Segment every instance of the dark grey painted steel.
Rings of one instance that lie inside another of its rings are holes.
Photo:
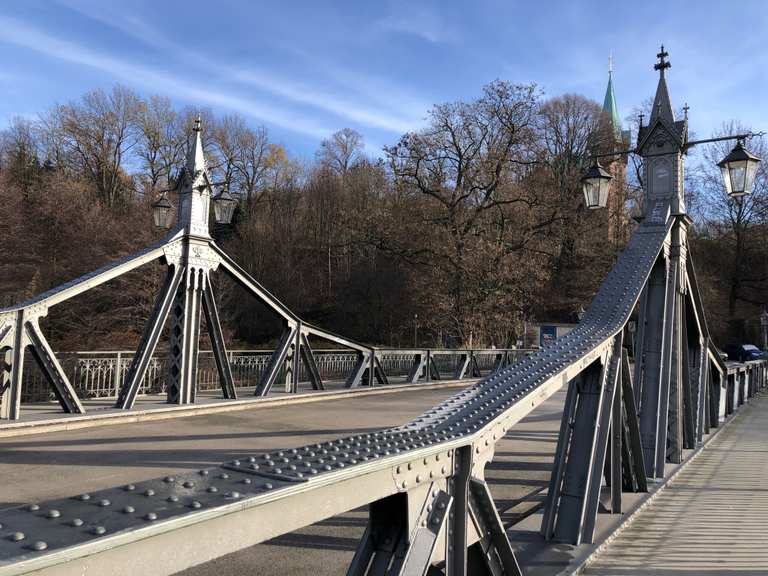
[[[284,363],[297,331],[297,326],[290,325],[284,330],[280,340],[275,350],[272,355],[268,366],[264,373],[261,381],[253,393],[257,396],[266,396],[275,382]]]
[[[599,501],[601,481],[605,465],[606,453],[609,441],[609,434],[615,400],[616,392],[620,385],[616,383],[620,377],[621,367],[622,333],[619,333],[614,339],[612,351],[607,363],[603,370],[605,374],[602,383],[602,392],[595,420],[592,447],[590,456],[591,468],[587,481],[586,491],[583,500],[583,509],[582,513],[583,523],[579,542],[592,542],[593,538]]]
[[[75,390],[66,375],[36,322],[25,322],[26,331],[31,343],[30,347],[33,355],[47,379],[57,399],[64,411],[68,413],[83,414],[85,411]]]
[[[115,407],[125,409],[132,408],[163,329],[165,325],[177,291],[183,278],[181,270],[178,266],[170,266],[167,271],[164,284],[155,302],[152,313],[146,324],[140,341],[132,360],[126,376],[120,388]]]
[[[219,376],[219,380],[223,395],[225,399],[236,399],[237,397],[233,377],[224,339],[217,307],[213,292],[213,288],[210,283],[210,279],[208,279],[207,284],[202,294],[202,304],[212,348],[214,358]]]
[[[7,380],[4,386],[3,396],[0,400],[0,417],[14,420],[19,418],[21,399],[21,390],[23,378],[24,358],[26,348],[24,330],[24,310],[19,310],[13,314],[14,322],[11,330],[13,331],[10,349],[5,351],[3,375]]]
[[[175,404],[188,404],[193,403],[196,395],[198,356],[201,314],[201,296],[204,281],[203,272],[193,268],[184,271],[185,277],[178,289],[170,314],[170,328],[167,397],[167,402]]]
[[[654,476],[656,457],[656,441],[659,430],[659,412],[661,403],[660,390],[661,386],[664,344],[664,322],[666,306],[665,294],[668,274],[665,260],[660,257],[653,267],[645,291],[641,321],[643,340],[639,341],[636,358],[635,385],[640,394],[636,397],[640,418],[640,427],[646,471],[650,476]]]
[[[622,376],[621,380],[623,407],[623,425],[624,423],[622,462],[626,471],[624,475],[626,479],[624,483],[625,489],[632,492],[647,492],[646,472],[641,439],[639,419],[636,408],[632,382],[632,374],[630,370],[628,354],[624,349],[622,355]]]
[[[301,350],[301,357],[307,370],[313,390],[324,390],[325,388],[318,368],[316,363],[314,354],[306,335],[302,334],[300,346]]]
[[[576,408],[577,396],[577,387],[573,381],[568,384],[555,453],[552,473],[550,477],[543,513],[541,532],[547,540],[554,536],[554,523],[556,512],[556,505],[559,501],[561,493],[563,475],[573,432],[574,417]]]
[[[610,460],[607,466],[608,471],[606,475],[611,491],[611,513],[621,513],[622,505],[623,472],[622,467],[622,448],[624,427],[623,387],[622,383],[624,375],[624,359],[627,353],[625,348],[620,347],[617,351],[620,356],[620,366],[617,372],[617,383],[611,408],[610,427],[610,439],[609,448]]]
[[[474,478],[470,479],[470,511],[477,530],[481,538],[474,546],[481,548],[483,563],[489,575],[496,576],[522,576],[521,570],[492,497],[490,490],[486,482]],[[470,566],[469,574],[480,574],[480,567]]]
[[[678,301],[677,297],[678,271],[676,260],[671,260],[668,272],[665,297],[667,304],[664,315],[663,336],[663,351],[662,356],[666,359],[662,362],[661,377],[659,383],[659,401],[656,417],[657,423],[656,430],[655,460],[652,470],[653,476],[657,478],[663,478],[667,453],[671,387],[673,370],[676,365],[673,356],[673,352],[675,345],[675,335],[677,328],[675,321],[677,317]],[[646,462],[646,471],[651,473]]]
[[[473,447],[469,445],[456,450],[456,457],[454,461],[454,468],[450,486],[454,504],[448,527],[449,531],[448,540],[452,545],[452,549],[446,553],[446,576],[467,576],[467,547],[468,543],[467,522],[469,515],[469,502],[470,482],[472,474],[473,454]]]

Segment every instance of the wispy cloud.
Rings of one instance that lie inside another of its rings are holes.
[[[381,129],[398,134],[415,128],[419,119],[411,114],[404,114],[378,107],[365,106],[357,99],[340,96],[318,86],[295,81],[265,69],[229,66],[208,56],[171,41],[158,30],[134,15],[125,13],[117,14],[111,9],[107,13],[96,4],[77,2],[70,0],[59,0],[61,4],[85,16],[117,29],[147,45],[157,48],[176,59],[186,64],[209,70],[214,69],[228,80],[246,87],[253,87],[298,104],[307,105],[361,125]],[[357,86],[364,84],[364,79],[357,77]]]
[[[378,22],[379,26],[385,30],[414,36],[430,43],[445,43],[454,41],[455,36],[439,12],[423,5],[419,5],[413,2],[407,2],[397,1],[390,4],[390,14]]]
[[[233,95],[214,89],[209,83],[202,85],[172,74],[164,70],[132,63],[57,37],[17,19],[0,15],[0,26],[4,31],[0,41],[17,45],[60,60],[100,70],[124,81],[138,84],[155,89],[162,87],[165,92],[183,94],[186,98],[210,105],[221,106],[244,115],[294,131],[318,138],[324,138],[334,130],[330,127],[322,125],[314,120],[283,109],[260,102],[252,98]]]

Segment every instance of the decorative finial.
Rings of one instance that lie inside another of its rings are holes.
[[[670,55],[665,51],[663,43],[660,51],[657,55],[659,62],[654,65],[654,70],[659,70],[663,76],[665,70],[671,67],[671,63],[665,59]]]
[[[639,125],[642,129],[643,126],[643,123],[644,115],[641,111],[641,113],[639,113]]]
[[[196,133],[201,131],[201,125],[202,121],[200,113],[199,112],[194,122],[194,126],[193,129]]]
[[[612,52],[613,51],[609,52],[608,63],[608,69],[609,75],[612,74],[613,70],[613,59]]]
[[[683,107],[685,121],[686,120],[688,119],[688,112],[690,108],[687,101]]]

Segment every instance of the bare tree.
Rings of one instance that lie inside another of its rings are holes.
[[[699,224],[700,231],[694,238],[694,253],[708,277],[707,282],[710,289],[704,293],[714,300],[707,308],[715,320],[717,332],[724,337],[743,337],[743,322],[751,317],[756,317],[764,306],[768,305],[768,248],[766,228],[768,221],[768,172],[763,162],[759,166],[752,194],[735,201],[727,195],[717,163],[728,154],[733,145],[732,140],[711,144],[702,150],[702,161],[698,167],[689,198],[691,210]],[[768,142],[764,136],[750,139],[747,147],[759,157],[768,158]],[[723,126],[714,136],[722,136],[750,132],[746,127],[731,121]]]
[[[345,128],[336,132],[328,139],[321,142],[320,150],[318,152],[318,159],[320,163],[332,170],[338,175],[345,176],[354,162],[362,157],[364,143],[362,135],[358,132],[349,128]]]
[[[136,120],[140,105],[139,99],[134,92],[123,86],[116,85],[109,94],[99,90],[89,92],[78,102],[63,106],[59,110],[62,134],[68,147],[74,152],[79,161],[82,173],[87,176],[95,187],[98,195],[110,206],[125,200],[126,191],[123,163],[124,156],[137,144]]]

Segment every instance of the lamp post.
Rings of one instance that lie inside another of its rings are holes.
[[[418,314],[414,314],[414,345],[413,343],[414,348],[417,348],[417,343],[418,323]]]
[[[762,351],[768,351],[768,311],[764,308],[762,313],[760,315],[760,322],[762,337]]]
[[[744,196],[751,194],[759,164],[761,159],[748,151],[744,146],[744,140],[761,134],[748,133],[722,137],[686,142],[685,146],[686,150],[698,144],[709,143],[727,140],[737,140],[737,144],[726,157],[717,164],[721,171],[724,186],[728,196],[738,202],[742,200]],[[611,174],[603,168],[599,162],[600,157],[616,156],[637,153],[636,149],[631,149],[618,152],[596,155],[593,164],[583,175],[581,179],[585,202],[588,208],[593,209],[604,208],[607,204],[608,192],[612,178]]]
[[[214,183],[210,181],[207,170],[200,171],[196,166],[205,166],[205,161],[199,136],[201,129],[201,120],[199,115],[194,124],[195,144],[187,164],[170,189],[162,191],[160,197],[152,205],[154,225],[160,229],[169,229],[171,225],[171,214],[174,207],[167,197],[167,192],[180,189],[180,207],[177,213],[177,227],[184,228],[186,232],[198,235],[209,236],[208,219],[211,202],[213,205],[214,217],[216,224],[230,224],[238,201],[226,188],[226,183]],[[214,186],[220,187],[216,194],[211,194]]]

